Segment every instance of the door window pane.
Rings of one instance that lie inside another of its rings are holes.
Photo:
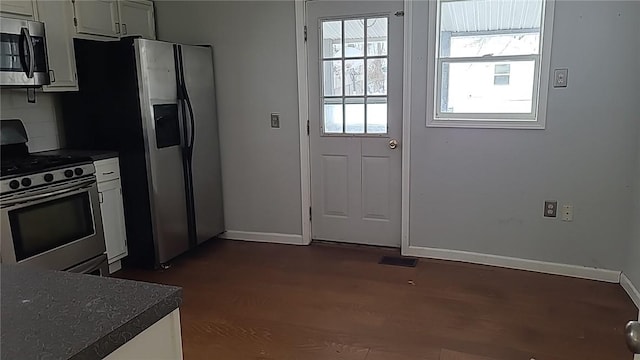
[[[357,60],[345,60],[345,95],[350,96],[360,96],[364,95],[364,60],[359,59]]]
[[[381,18],[373,18],[367,19],[367,56],[387,56],[388,23],[387,25],[388,20],[385,16]]]
[[[324,71],[323,70],[324,80],[324,96],[342,96],[342,61],[338,60],[325,60],[323,65]]]
[[[323,105],[324,121],[324,126],[323,128],[325,133],[343,133],[343,114],[342,99],[326,99]]]
[[[383,134],[387,132],[387,98],[367,98],[367,133],[376,134]]]
[[[322,40],[323,58],[340,58],[342,55],[342,25],[341,21],[324,21],[322,27]]]
[[[364,19],[357,19],[353,20],[348,20],[344,21],[345,43],[345,57],[360,57],[364,56]]]
[[[384,58],[377,58],[375,59],[367,59],[367,95],[387,95],[387,60]]]
[[[349,98],[345,100],[345,133],[356,134],[360,134],[364,133],[365,114],[364,103],[364,98]]]

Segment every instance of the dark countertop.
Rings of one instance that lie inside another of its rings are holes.
[[[86,150],[64,149],[59,149],[55,150],[52,150],[34,153],[36,154],[45,155],[81,156],[90,157],[93,161],[97,161],[112,158],[118,157],[118,152],[110,150]]]
[[[180,306],[182,299],[182,289],[178,287],[155,284],[112,278],[37,269],[19,265],[0,265],[0,286],[2,325],[0,332],[0,359],[101,359]]]

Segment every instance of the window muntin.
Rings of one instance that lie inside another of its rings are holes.
[[[323,135],[360,135],[373,134],[378,135],[387,133],[388,41],[388,18],[384,16],[323,20],[320,27],[322,33],[321,70],[323,118],[322,125]]]

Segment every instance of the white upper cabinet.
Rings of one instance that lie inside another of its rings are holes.
[[[15,17],[25,19],[34,19],[34,5],[32,1],[28,0],[2,0],[0,3],[0,12],[2,16],[11,17]]]
[[[116,38],[120,37],[121,29],[118,11],[118,2],[115,0],[74,0],[73,3],[75,8],[76,24],[76,30],[78,34],[92,35]]]
[[[154,10],[152,1],[142,0],[118,0],[119,11],[122,29],[121,36],[138,35],[148,39],[156,39],[155,31]]]
[[[71,1],[61,0],[37,1],[38,20],[44,23],[47,39],[47,52],[51,84],[43,87],[43,91],[74,91],[78,90],[74,47],[73,42],[74,27],[73,26],[73,7]]]

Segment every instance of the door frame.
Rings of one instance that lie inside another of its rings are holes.
[[[308,0],[295,0],[295,11],[296,47],[297,69],[298,101],[299,131],[301,182],[302,245],[309,245],[312,239],[311,218],[311,179],[310,156],[310,138],[308,134],[309,117],[307,48],[306,33],[306,4]],[[410,130],[411,108],[410,76],[411,72],[411,20],[412,0],[404,0],[404,13],[403,86],[402,122],[401,163],[401,251],[404,255],[409,248],[410,174]]]

